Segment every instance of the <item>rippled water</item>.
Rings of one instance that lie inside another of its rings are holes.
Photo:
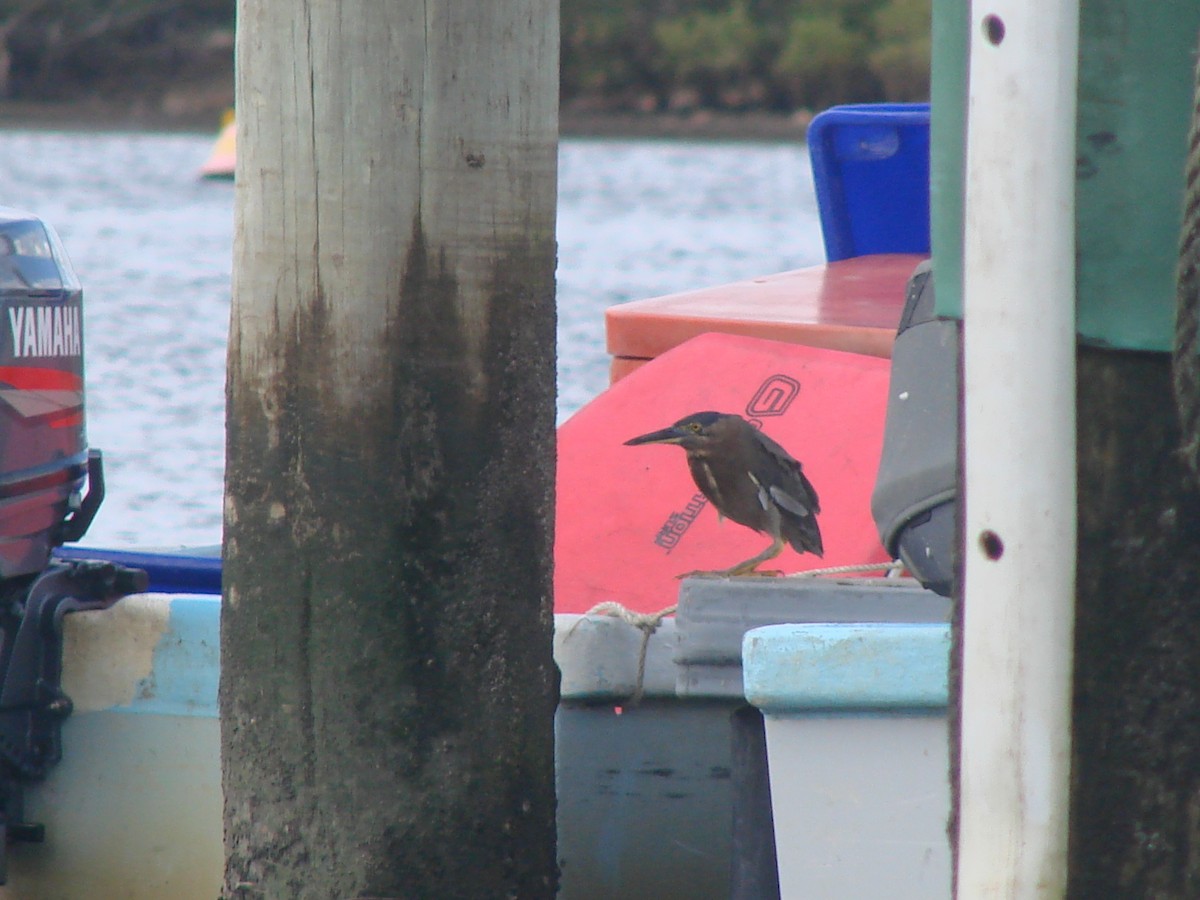
[[[36,213],[58,229],[84,287],[89,444],[104,449],[109,494],[84,543],[95,545],[177,546],[216,543],[220,539],[224,436],[224,372],[230,296],[233,191],[230,184],[198,181],[194,174],[212,146],[208,136],[0,131],[0,203]],[[807,155],[801,146],[564,139],[560,150],[558,307],[559,417],[560,422],[606,387],[603,310],[616,303],[815,264],[823,256]]]

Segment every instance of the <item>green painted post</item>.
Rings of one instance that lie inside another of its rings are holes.
[[[962,317],[963,201],[966,142],[967,64],[967,36],[969,5],[958,0],[933,0],[932,39],[930,173],[931,209],[931,251],[936,273],[935,301],[940,316]]]
[[[1173,339],[1175,265],[1182,197],[1180,188],[1191,103],[1192,65],[1200,19],[1200,7],[1190,0],[1166,0],[1151,5],[1132,0],[1081,3],[1081,47],[1077,139],[1077,324],[1081,340],[1100,346],[1138,350],[1170,351]],[[961,264],[962,199],[968,35],[966,6],[953,0],[934,0],[932,101],[931,204],[933,255],[938,274],[937,302],[939,315],[961,318]],[[1038,135],[1028,135],[1032,152],[1037,152]]]
[[[1077,324],[1081,340],[1100,346],[1137,350],[1168,351],[1172,348],[1175,298],[1174,282],[1182,204],[1182,177],[1192,101],[1192,80],[1197,31],[1200,27],[1200,6],[1190,0],[1168,0],[1147,4],[1131,0],[1081,3],[1081,44],[1077,154]]]

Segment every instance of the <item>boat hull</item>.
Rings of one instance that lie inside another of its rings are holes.
[[[614,617],[556,615],[555,658],[562,673],[561,700],[556,719],[556,779],[561,897],[571,900],[642,896],[694,900],[726,900],[738,859],[736,821],[744,784],[734,757],[734,714],[745,709],[741,667],[742,636],[752,627],[795,621],[946,620],[949,601],[913,586],[881,586],[747,579],[736,582],[695,579],[684,583],[678,616],[664,621],[648,643],[644,671],[639,665],[642,630]],[[218,703],[220,598],[214,595],[142,594],[127,597],[108,610],[76,613],[65,618],[63,687],[76,706],[63,728],[64,756],[46,781],[27,790],[27,818],[46,825],[46,843],[10,846],[7,885],[0,898],[121,897],[127,900],[209,900],[218,893],[223,873],[220,733]]]

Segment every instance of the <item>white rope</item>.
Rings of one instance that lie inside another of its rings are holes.
[[[613,601],[606,601],[596,605],[584,613],[584,618],[593,615],[605,615],[617,618],[626,623],[651,634],[660,626],[663,619],[676,612],[677,606],[673,605],[665,608],[655,613],[639,613],[629,609],[621,604]]]
[[[836,566],[814,569],[782,576],[788,578],[799,578],[878,571],[883,570],[886,578],[897,578],[904,569],[904,565],[901,560],[895,559],[890,562],[880,563]]]
[[[577,621],[568,634],[573,633],[580,622],[592,615],[604,615],[617,618],[643,632],[639,653],[637,673],[634,691],[629,700],[629,706],[635,706],[639,704],[644,695],[644,678],[650,638],[658,629],[665,618],[675,613],[678,607],[674,604],[655,613],[639,613],[631,610],[619,603],[612,601],[605,601],[591,608]]]
[[[615,618],[642,631],[642,640],[640,644],[637,674],[634,691],[629,700],[631,706],[637,705],[644,696],[644,680],[649,641],[661,625],[664,619],[676,613],[678,605],[672,605],[653,613],[641,613],[634,611],[615,601],[604,601],[590,608],[569,630],[568,635],[572,634],[582,621],[594,615],[602,615]],[[900,559],[885,563],[846,565],[815,569],[784,576],[793,579],[884,570],[889,578],[897,577],[904,570]]]

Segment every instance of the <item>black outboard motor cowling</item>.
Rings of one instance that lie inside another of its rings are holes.
[[[102,487],[99,453],[89,455],[85,437],[84,410],[82,289],[55,231],[33,215],[0,206],[0,494],[0,580],[41,572],[49,561],[51,551],[61,543],[81,537],[100,503]],[[94,477],[86,504],[83,492],[91,468]]]
[[[884,546],[926,587],[944,596],[951,596],[955,578],[958,427],[958,365],[959,343],[957,322],[939,318],[935,315],[933,273],[928,260],[918,266],[908,283],[906,301],[893,348],[889,398],[883,448],[871,508]]]

